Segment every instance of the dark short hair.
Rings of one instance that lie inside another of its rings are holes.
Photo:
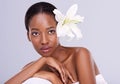
[[[27,11],[25,15],[25,26],[27,31],[29,32],[29,27],[28,27],[31,19],[32,19],[33,16],[39,13],[44,13],[49,14],[55,17],[54,13],[53,12],[54,8],[55,9],[57,8],[53,5],[47,2],[39,2],[34,4],[27,10]]]

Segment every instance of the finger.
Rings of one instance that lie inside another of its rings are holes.
[[[62,65],[60,65],[59,70],[61,78],[64,84],[66,84],[65,77],[65,73],[64,69]]]
[[[73,84],[75,82],[72,76],[66,68],[66,72],[68,76],[68,77],[72,82]]]
[[[65,73],[61,63],[57,60],[54,59],[50,57],[48,58],[49,60],[47,63],[48,65],[56,69],[58,72],[60,76],[62,81],[65,82],[64,77],[64,73]]]
[[[56,72],[57,71],[59,74],[62,81],[65,84],[65,80],[64,79],[65,77],[64,77],[65,72],[64,71],[62,64],[58,62],[55,63],[54,66],[49,65],[49,66],[54,68],[54,70],[52,69],[54,71]],[[55,71],[55,70],[57,70]]]
[[[68,80],[68,77],[66,73],[65,67],[64,66],[62,67],[63,73],[64,84],[67,84]]]

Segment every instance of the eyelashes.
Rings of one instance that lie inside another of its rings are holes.
[[[56,30],[54,29],[50,29],[46,32],[48,35],[52,35],[56,34]],[[31,35],[36,37],[41,35],[42,34],[38,31],[33,31],[32,30]]]
[[[55,34],[56,32],[56,30],[54,29],[52,29],[48,31],[48,34],[52,35],[50,34]]]
[[[39,36],[41,34],[38,32],[32,32],[31,35],[34,36]]]

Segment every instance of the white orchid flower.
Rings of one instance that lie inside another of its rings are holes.
[[[62,37],[66,36],[70,38],[71,39],[75,38],[80,39],[82,38],[82,34],[80,29],[78,28],[77,23],[83,22],[84,17],[79,16],[81,15],[76,15],[77,10],[78,8],[77,4],[75,4],[71,6],[68,10],[66,14],[67,15],[63,15],[59,10],[55,9],[54,9],[53,13],[54,11],[55,17],[58,23],[57,25],[56,32],[57,30],[57,35],[58,37]]]

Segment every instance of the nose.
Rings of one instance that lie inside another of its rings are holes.
[[[41,37],[41,44],[43,45],[47,45],[49,43],[48,38],[49,37],[45,34],[42,34]]]

